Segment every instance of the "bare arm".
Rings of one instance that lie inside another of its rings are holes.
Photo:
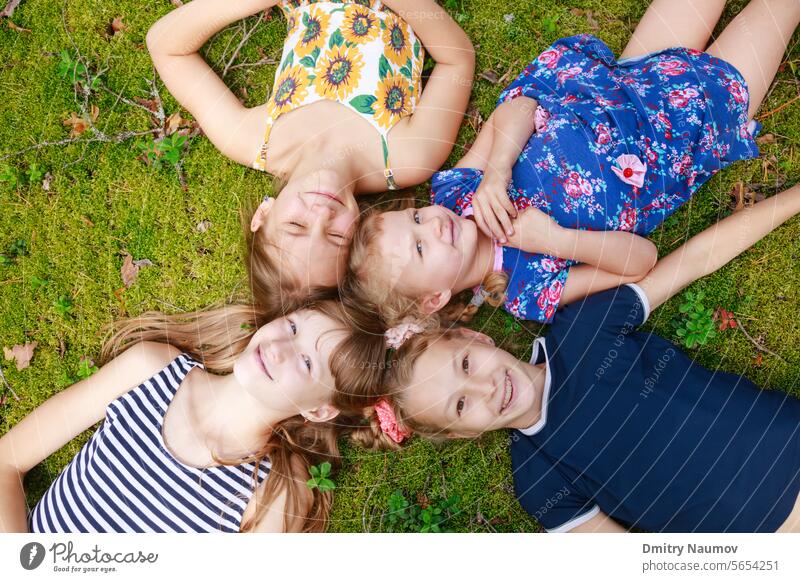
[[[548,215],[536,208],[530,207],[523,212],[513,221],[514,233],[507,245],[529,252],[546,254],[565,259],[577,261],[609,273],[626,276],[642,276],[652,268],[657,258],[657,250],[654,244],[646,238],[628,232],[612,231],[589,231],[561,227]]]
[[[220,78],[198,53],[201,46],[214,34],[229,24],[275,5],[277,0],[195,0],[174,10],[156,22],[148,31],[146,42],[155,66],[165,85],[178,102],[196,118],[206,135],[223,154],[237,162],[248,165],[252,162],[262,141],[266,125],[265,106],[249,109],[244,107]]]
[[[82,432],[104,418],[106,405],[159,370],[175,355],[176,351],[167,345],[144,342],[131,348],[90,377],[53,396],[28,415],[0,439],[0,532],[27,532],[27,510],[22,482],[25,475],[29,470]]]
[[[692,238],[679,248],[658,262],[649,274],[638,284],[647,295],[651,311],[698,279],[716,271],[786,221],[800,212],[800,185],[790,189],[733,214]]]
[[[402,186],[420,183],[428,179],[446,160],[452,149],[468,103],[474,75],[475,57],[472,44],[464,32],[442,7],[432,0],[388,0],[383,3],[394,11],[408,23],[436,63],[415,110],[406,123],[401,123],[390,133],[391,141],[394,146],[392,158]]]
[[[626,276],[608,272],[589,265],[577,265],[570,268],[566,282],[559,301],[560,308],[576,301],[579,301],[593,294],[629,283],[639,282],[641,275],[632,275]]]

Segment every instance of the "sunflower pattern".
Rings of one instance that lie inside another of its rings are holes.
[[[388,17],[384,20],[385,26],[383,29],[384,53],[389,60],[395,64],[402,67],[406,64],[412,53],[411,47],[412,41],[409,34],[410,28],[400,17],[393,15]]]
[[[371,10],[362,6],[356,5],[352,5],[345,8],[345,17],[342,29],[343,35],[346,41],[358,44],[362,44],[373,40],[378,36],[380,25],[379,20],[376,14]]]
[[[318,94],[324,98],[341,101],[351,94],[358,84],[361,76],[361,71],[364,65],[361,54],[355,47],[335,46],[319,59],[315,71],[314,85]]]
[[[388,131],[402,118],[412,114],[420,96],[424,50],[409,24],[377,0],[338,0],[323,2],[308,0],[283,0],[279,5],[286,18],[288,32],[270,99],[267,104],[268,120],[264,142],[252,167],[266,172],[266,150],[272,125],[281,114],[322,99],[335,100],[360,114],[371,123],[381,135],[386,166],[387,181],[391,183],[388,161]]]
[[[295,19],[302,23],[301,30],[300,39],[293,51],[300,57],[303,57],[312,53],[315,49],[322,48],[326,39],[326,31],[329,24],[330,16],[316,6],[311,6],[307,12],[303,12],[302,15],[295,15]]]
[[[271,96],[268,103],[268,108],[271,114],[277,116],[292,109],[306,98],[308,94],[308,82],[306,73],[302,66],[296,65],[287,68],[278,76]]]
[[[411,113],[411,102],[412,88],[408,80],[404,75],[390,74],[381,81],[376,92],[376,100],[374,104],[374,117],[379,126],[386,129],[390,128],[400,119]]]

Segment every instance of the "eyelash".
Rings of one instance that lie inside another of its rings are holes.
[[[416,224],[420,224],[419,213],[415,210],[413,214],[413,219]],[[419,255],[422,256],[422,246],[420,241],[416,241],[416,249]]]
[[[469,375],[469,354],[466,354],[462,360],[462,369],[465,374]],[[465,403],[465,397],[462,397],[458,400],[456,408],[457,414],[460,417],[463,411]]]
[[[303,362],[307,369],[310,374],[312,370],[312,363],[310,359],[306,356],[301,356]],[[287,320],[289,324],[292,335],[295,336],[297,335],[297,326],[292,320],[288,319]]]

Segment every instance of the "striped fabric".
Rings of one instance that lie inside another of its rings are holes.
[[[29,531],[43,533],[102,532],[238,532],[244,511],[252,494],[253,463],[199,469],[185,465],[173,457],[167,449],[162,436],[164,414],[186,374],[196,366],[203,366],[183,353],[156,375],[109,404],[104,423],[53,483],[29,516]],[[269,474],[270,464],[263,461],[259,469],[259,483]]]

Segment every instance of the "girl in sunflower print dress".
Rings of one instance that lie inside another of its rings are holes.
[[[474,71],[474,49],[463,31],[434,0],[365,0],[328,2],[277,0],[194,0],[170,12],[150,28],[146,43],[162,80],[175,98],[194,115],[211,141],[228,158],[279,178],[278,194],[255,208],[249,228],[248,265],[255,300],[268,311],[276,312],[301,302],[313,292],[333,288],[346,263],[352,231],[359,217],[356,196],[412,186],[426,181],[449,155],[467,105]],[[234,22],[277,5],[287,20],[287,35],[269,101],[256,107],[245,107],[197,52],[214,33]],[[435,66],[423,92],[421,75],[426,43]]]

